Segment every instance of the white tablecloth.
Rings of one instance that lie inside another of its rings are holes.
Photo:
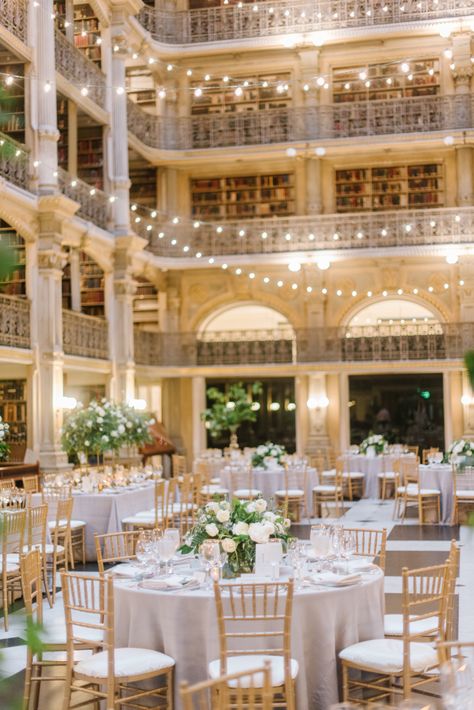
[[[86,560],[91,561],[97,560],[95,546],[94,535],[118,532],[122,530],[121,520],[140,511],[152,508],[154,504],[154,483],[148,483],[138,488],[129,488],[119,493],[73,493],[73,505],[72,518],[84,521],[86,525]],[[34,500],[38,497],[40,501],[40,496],[34,496]]]
[[[299,662],[299,673],[297,681],[297,710],[327,710],[330,705],[338,700],[337,653],[345,647],[360,641],[383,637],[383,576],[380,571],[365,577],[362,583],[339,589],[315,587],[296,592],[294,598],[292,636],[292,656]],[[139,589],[136,585],[117,581],[115,585],[116,643],[122,647],[141,647],[162,651],[176,659],[175,689],[183,678],[193,683],[206,679],[208,663],[220,656],[215,606],[211,592],[200,590],[195,591],[163,592]]]
[[[254,488],[260,490],[264,499],[269,500],[273,497],[276,491],[284,489],[285,485],[285,481],[284,468],[280,466],[266,469],[262,468],[253,468],[253,484]],[[307,485],[306,496],[309,516],[312,512],[312,489],[318,482],[317,471],[313,468],[307,468]],[[223,468],[220,473],[221,485],[225,488],[231,490],[230,474],[228,468]]]
[[[441,492],[441,522],[445,524],[450,524],[453,512],[453,486],[452,469],[450,464],[430,464],[428,465],[420,465],[420,483],[423,488],[438,488]]]
[[[359,471],[365,474],[365,497],[370,498],[378,498],[378,474],[385,471],[392,471],[394,462],[401,456],[388,454],[372,457],[361,454],[343,455],[344,469],[353,472]],[[413,457],[407,456],[408,459]]]

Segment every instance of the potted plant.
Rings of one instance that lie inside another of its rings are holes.
[[[201,413],[201,417],[205,422],[212,436],[216,436],[223,431],[230,431],[230,448],[238,448],[237,435],[238,428],[245,421],[254,422],[256,418],[256,411],[252,408],[253,403],[242,383],[231,384],[226,393],[215,387],[207,388],[207,397],[213,403]],[[262,390],[261,382],[255,382],[250,388],[253,395],[260,394]]]

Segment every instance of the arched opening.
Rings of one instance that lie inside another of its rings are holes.
[[[247,333],[253,337],[255,331],[259,331],[284,333],[293,336],[293,330],[287,318],[279,312],[270,307],[254,303],[244,303],[226,307],[208,317],[202,325],[200,329],[200,335],[218,332],[232,332],[239,331]]]
[[[439,317],[429,308],[417,302],[407,299],[388,299],[384,299],[368,304],[353,314],[346,326],[350,335],[376,336],[383,333],[398,334],[410,334],[432,332],[442,332],[440,321]]]

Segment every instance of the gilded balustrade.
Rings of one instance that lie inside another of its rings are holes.
[[[108,359],[108,324],[105,319],[68,310],[63,310],[63,349],[66,354],[91,358]]]
[[[30,348],[30,308],[29,303],[26,299],[0,294],[0,345],[9,347]]]

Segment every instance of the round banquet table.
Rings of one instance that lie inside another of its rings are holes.
[[[453,502],[454,498],[452,468],[450,464],[429,464],[427,465],[420,465],[419,469],[420,475],[420,483],[423,488],[435,488],[440,490],[441,494],[441,522],[444,524],[451,524],[453,509]]]
[[[394,462],[401,457],[398,455],[385,454],[373,457],[367,456],[363,454],[350,454],[341,456],[343,461],[345,470],[353,472],[359,471],[365,474],[365,498],[379,498],[378,485],[378,474],[385,471],[392,471]],[[413,458],[413,455],[407,454],[407,459]]]
[[[262,492],[262,497],[267,501],[274,496],[276,491],[284,489],[285,485],[285,469],[281,466],[274,467],[265,469],[261,467],[256,467],[252,469],[253,475],[253,487]],[[318,484],[318,478],[316,469],[307,467],[307,484],[306,497],[309,515],[312,515],[312,488]],[[225,488],[231,490],[230,472],[228,467],[224,467],[220,472],[221,485]]]
[[[291,651],[299,666],[296,689],[298,710],[325,710],[339,699],[337,654],[343,648],[360,641],[383,637],[384,598],[383,593],[383,572],[378,570],[364,576],[360,583],[343,588],[317,587],[305,587],[294,594]],[[115,580],[115,593],[116,645],[122,647],[139,647],[162,651],[176,660],[175,685],[176,708],[179,704],[176,690],[183,679],[193,683],[207,679],[209,662],[219,657],[219,646],[215,602],[211,591],[201,590],[159,591],[139,588],[136,583]]]

